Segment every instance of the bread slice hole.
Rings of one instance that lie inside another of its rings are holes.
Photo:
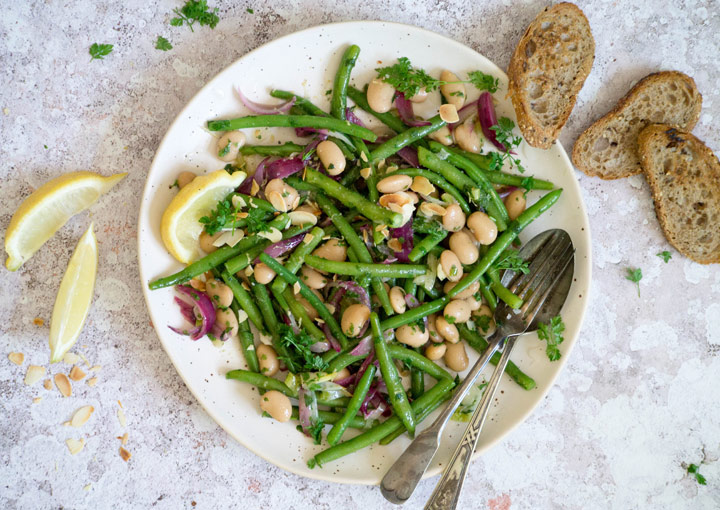
[[[534,112],[539,114],[543,114],[547,112],[547,102],[545,101],[541,101],[536,103],[531,103],[531,108]]]
[[[597,152],[601,152],[607,150],[610,146],[610,141],[605,137],[601,137],[599,138],[598,138],[594,145],[593,150],[593,151]]]
[[[543,90],[541,84],[537,82],[531,81],[527,89],[527,93],[530,99],[537,99],[543,95]]]
[[[546,31],[547,30],[551,28],[553,24],[552,22],[543,22],[541,25],[541,29]]]
[[[536,50],[536,44],[533,40],[529,40],[525,47],[525,53],[528,58],[533,56]]]

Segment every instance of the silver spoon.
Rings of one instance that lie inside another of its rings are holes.
[[[495,312],[496,321],[499,325],[495,333],[490,337],[488,346],[467,375],[464,381],[456,390],[447,406],[433,424],[418,435],[411,444],[392,466],[381,482],[381,490],[384,497],[395,504],[404,503],[411,495],[438,449],[440,437],[448,420],[493,355],[506,339],[515,337],[526,331],[542,308],[542,317],[557,315],[564,302],[572,280],[572,273],[564,286],[566,268],[573,266],[566,261],[567,256],[573,257],[573,247],[568,234],[564,230],[555,229],[540,234],[527,243],[520,252],[520,256],[529,262],[530,270],[526,275],[518,275],[513,290],[527,301],[517,313],[502,302]],[[512,280],[513,275],[505,274],[503,280],[504,284]],[[555,296],[555,291],[560,291],[561,297]]]

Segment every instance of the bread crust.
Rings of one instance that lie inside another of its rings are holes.
[[[720,214],[720,162],[711,149],[691,133],[663,124],[651,124],[643,129],[638,137],[638,147],[642,168],[652,193],[657,217],[665,236],[672,246],[685,256],[701,264],[720,263]],[[680,234],[686,233],[690,228],[693,235],[699,236],[708,231],[715,234],[711,242],[712,248],[705,256],[700,252],[701,240],[687,239],[687,234],[680,238]],[[669,209],[678,205],[667,196],[672,192],[677,193],[681,189],[683,193],[682,197],[686,203],[682,204],[687,213],[686,217],[674,217]],[[703,215],[706,219],[705,228],[696,223]],[[657,162],[657,158],[664,162],[661,169]],[[660,178],[668,176],[668,182],[664,183]],[[666,165],[669,160],[674,165]],[[706,172],[701,172],[701,164]],[[698,204],[702,204],[702,208],[697,208]],[[713,217],[718,222],[713,224]]]
[[[577,95],[590,72],[594,60],[595,44],[588,21],[582,10],[572,3],[564,2],[544,9],[530,24],[516,47],[508,68],[509,84],[509,91],[519,125],[525,139],[531,146],[546,149],[557,139],[560,131],[566,122],[575,104]],[[545,30],[542,24],[558,22],[566,17],[574,21],[573,30],[583,35],[581,43],[587,52],[579,66],[574,71],[569,84],[558,82],[558,74],[572,70],[562,60],[574,54],[566,48],[574,42],[578,46],[578,41],[562,38],[567,37],[567,33],[557,34],[553,29]],[[548,125],[542,125],[535,119],[539,114],[533,110],[534,100],[525,92],[530,88],[537,89],[542,88],[542,96],[549,95],[551,89],[563,87],[563,102],[561,110],[553,112],[552,123]],[[527,61],[534,55],[539,59],[543,58],[543,66],[530,68]],[[564,49],[559,52],[555,49],[559,46]]]
[[[680,124],[669,122],[665,119],[655,119],[655,122],[663,122],[676,128],[691,131],[699,119],[702,103],[702,96],[698,90],[693,78],[679,71],[659,71],[651,74],[642,79],[623,96],[612,110],[596,121],[579,136],[574,145],[571,157],[575,166],[589,176],[596,177],[606,180],[612,180],[642,173],[642,167],[636,153],[636,163],[621,170],[610,172],[600,169],[591,161],[585,157],[585,150],[589,143],[594,145],[603,134],[606,128],[614,122],[623,120],[625,110],[635,105],[642,95],[657,84],[674,82],[681,82],[687,85],[693,96],[692,107],[686,116],[688,121]],[[654,121],[649,119],[642,119],[637,133]],[[630,146],[636,148],[637,143],[631,143]]]

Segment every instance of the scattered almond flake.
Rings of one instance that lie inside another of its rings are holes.
[[[83,486],[83,490],[88,491],[91,489],[91,484],[90,484]]]
[[[30,365],[27,370],[26,375],[24,381],[25,385],[32,386],[42,378],[45,376],[46,371],[45,367],[33,365]]]
[[[36,318],[33,319],[33,323],[37,326],[43,326],[44,324],[44,319],[36,317]]]
[[[317,216],[312,213],[308,211],[293,211],[288,214],[290,221],[291,225],[301,225],[308,224],[315,225],[317,222]]]
[[[302,242],[305,244],[307,244],[311,243],[314,238],[314,235],[309,233],[307,233],[304,237]]]
[[[225,231],[213,242],[213,246],[220,247],[226,245],[233,247],[237,244],[244,238],[245,234],[244,230],[240,229],[235,229],[233,230]]]
[[[127,445],[128,441],[128,434],[129,433],[125,432],[122,437],[118,438],[121,440],[121,444],[124,446]]]
[[[383,159],[378,162],[378,167],[379,169],[383,169],[386,165],[386,161],[387,160]]]
[[[419,193],[423,195],[429,195],[435,191],[435,187],[426,177],[422,176],[417,176],[413,178],[413,181],[409,189],[415,192]]]
[[[46,379],[43,383],[43,387],[47,390],[51,390],[52,388],[52,383],[50,379]]]
[[[88,369],[92,372],[97,372],[101,370],[102,368],[102,366],[100,365],[95,365]]]
[[[205,287],[205,282],[202,281],[197,278],[193,278],[188,282],[190,286],[196,290],[203,292],[205,291],[206,285]]]
[[[88,360],[83,353],[79,353],[79,355],[86,365],[87,367],[88,365],[89,368],[90,364]],[[87,348],[87,346],[83,345],[83,348]]]
[[[7,116],[11,113],[10,112],[9,108],[3,108],[3,114]]]
[[[245,269],[244,271],[245,275],[249,277],[250,276],[254,273],[254,267],[253,269],[252,265],[248,265]]]
[[[299,294],[301,289],[301,286],[299,282],[297,282],[293,285],[293,289],[295,294]]]
[[[303,170],[302,180],[304,181],[306,180],[307,168],[306,166]]]
[[[322,318],[318,317],[314,320],[319,324],[325,324],[325,322]]]
[[[72,395],[72,387],[70,382],[67,376],[63,373],[59,373],[54,376],[54,381],[56,386],[60,392],[63,396],[68,397]]]
[[[248,217],[250,213],[246,212],[242,212],[242,211],[236,213],[236,219],[243,219]]]
[[[84,439],[77,440],[70,438],[65,441],[68,449],[72,455],[79,453],[84,447],[85,443]]]
[[[36,404],[40,403],[42,401],[42,397],[36,397],[33,399],[33,403]]]
[[[398,238],[394,238],[387,242],[389,248],[391,248],[394,252],[401,252],[403,249],[403,245]]]
[[[361,169],[360,174],[362,178],[366,180],[369,179],[370,176],[372,171],[370,167],[366,167],[366,168]]]
[[[244,322],[248,319],[248,313],[241,309],[239,309],[237,313],[238,319],[238,323],[240,324]]]
[[[73,366],[69,374],[70,379],[74,381],[78,381],[83,379],[86,375],[86,373],[81,370],[78,366]]]
[[[274,191],[265,194],[267,199],[273,206],[277,211],[287,212],[287,205],[282,195],[279,191]]]
[[[364,162],[368,162],[368,158],[365,152],[363,150],[360,155],[360,159]]]
[[[326,307],[330,313],[330,314],[334,314],[335,310],[335,306],[331,304],[326,304]]]
[[[94,406],[84,406],[76,411],[73,416],[71,420],[71,425],[74,427],[79,428],[87,422],[94,411]]]
[[[24,362],[24,354],[20,352],[12,352],[8,355],[8,359],[13,363],[19,366]]]
[[[126,462],[131,458],[132,454],[125,449],[126,448],[120,447],[119,452],[122,459]]]
[[[265,231],[256,233],[258,236],[269,240],[273,243],[276,243],[282,240],[282,234],[280,230],[272,226],[269,232]]]
[[[93,377],[87,380],[87,382],[88,386],[93,387],[97,384],[98,380],[98,378],[97,377]]]
[[[260,189],[260,188],[257,182],[258,181],[253,180],[251,184],[251,190],[250,192],[251,196],[256,196]]]
[[[117,402],[119,406],[119,407],[123,408],[123,406],[120,400],[117,400]]]
[[[246,281],[242,281],[241,284],[244,289],[248,291],[252,290]]]
[[[434,215],[444,216],[446,212],[446,208],[438,204],[428,202],[424,202],[419,206],[419,211],[424,215],[430,217]]]
[[[454,123],[459,121],[459,117],[457,109],[455,105],[449,104],[444,104],[439,107],[439,115],[442,120],[448,123]]]
[[[123,428],[126,427],[126,417],[124,412],[122,408],[119,408],[117,412],[117,416],[120,423]]]
[[[379,232],[385,229],[386,227],[386,225],[384,224],[380,224],[375,227],[375,231]]]
[[[71,422],[70,421],[66,421],[65,423],[64,421],[62,425],[67,427],[71,426]]]
[[[233,206],[237,209],[243,208],[247,206],[247,204],[245,200],[242,196],[238,195],[233,195],[232,199],[231,199]]]
[[[64,355],[63,360],[63,362],[70,365],[73,365],[77,363],[81,360],[80,356],[72,352],[68,352]]]

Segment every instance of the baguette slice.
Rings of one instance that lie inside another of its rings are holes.
[[[516,48],[508,67],[509,91],[520,128],[526,141],[532,146],[547,149],[557,139],[575,104],[577,95],[590,72],[594,60],[595,44],[588,21],[581,9],[571,3],[561,3],[544,9],[528,27]]]
[[[642,169],[637,151],[637,136],[643,128],[652,123],[662,123],[684,130],[691,131],[699,118],[702,102],[702,98],[692,78],[680,72],[672,71],[665,71],[648,75],[633,87],[619,102],[613,110],[598,120],[579,136],[573,148],[572,159],[576,167],[588,175],[600,177],[604,179],[615,179],[641,173]]]
[[[638,150],[643,170],[652,192],[657,217],[668,241],[683,255],[701,264],[720,263],[720,161],[703,142],[691,134],[663,124],[651,124],[641,131],[638,140]]]

